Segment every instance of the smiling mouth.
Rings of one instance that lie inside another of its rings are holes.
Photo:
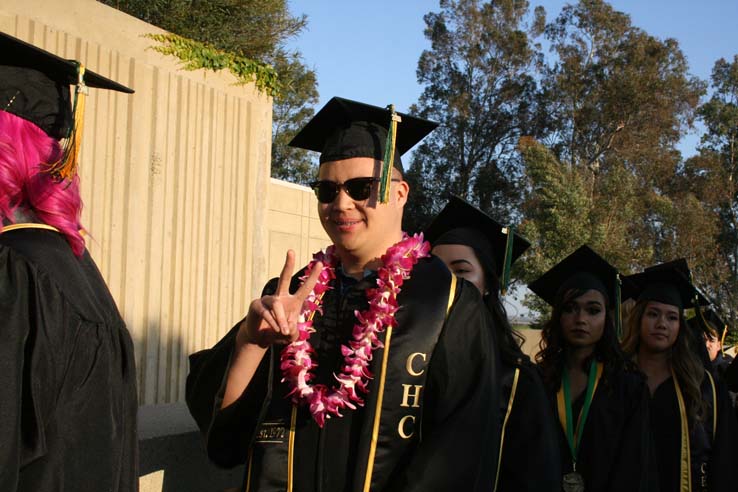
[[[345,220],[334,220],[332,221],[339,230],[349,230],[353,227],[362,222],[361,220],[347,220],[343,219]]]

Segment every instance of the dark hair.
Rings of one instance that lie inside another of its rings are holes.
[[[542,372],[544,384],[551,393],[555,393],[559,389],[567,355],[567,345],[562,333],[560,321],[564,307],[585,293],[585,289],[570,289],[557,297],[550,320],[543,326],[539,352],[534,357]],[[612,379],[612,375],[627,368],[634,369],[633,364],[626,363],[626,358],[620,347],[611,310],[607,296],[603,296],[606,304],[604,328],[602,336],[596,345],[592,356],[584,362],[586,366],[594,359],[604,363],[603,376],[603,383]]]
[[[500,349],[501,360],[505,363],[512,365],[520,363],[527,359],[520,348],[525,339],[513,329],[509,322],[506,311],[500,299],[500,281],[495,271],[483,266],[487,291],[483,296],[484,302],[492,316],[496,332],[498,345]]]

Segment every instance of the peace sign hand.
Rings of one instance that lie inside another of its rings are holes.
[[[297,323],[304,301],[313,289],[317,281],[323,266],[321,262],[317,262],[306,280],[294,294],[288,293],[294,268],[294,254],[293,250],[288,250],[285,263],[279,278],[277,288],[274,294],[255,299],[250,305],[248,315],[242,323],[237,336],[237,343],[240,347],[244,344],[256,344],[263,348],[275,343],[285,344],[296,340],[298,336]]]

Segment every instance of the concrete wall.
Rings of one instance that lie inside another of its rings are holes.
[[[87,106],[80,172],[84,202],[83,223],[91,234],[87,245],[108,283],[135,341],[141,405],[183,401],[188,354],[214,344],[245,312],[248,302],[259,292],[267,277],[269,234],[266,228],[270,186],[271,100],[250,86],[238,86],[231,73],[180,70],[178,61],[149,49],[153,42],[142,35],[163,31],[93,0],[1,0],[0,5],[0,29],[67,58],[79,59],[90,69],[136,89],[133,96],[91,89]]]
[[[280,273],[287,248],[295,249],[298,266],[306,264],[311,254],[329,243],[316,215],[316,200],[310,189],[270,179],[271,127],[271,100],[250,86],[239,86],[229,72],[181,71],[177,60],[149,50],[153,42],[141,35],[161,30],[92,0],[1,0],[0,5],[0,29],[67,58],[79,59],[90,69],[136,89],[132,96],[91,89],[86,112],[80,172],[84,202],[83,221],[90,235],[88,246],[110,288],[135,342],[140,404],[139,421],[141,490],[159,492],[221,490],[239,486],[244,469],[221,471],[208,463],[201,438],[183,402],[189,353],[211,346],[245,314],[249,302],[258,295],[267,279]]]
[[[330,244],[330,240],[321,225],[317,212],[317,200],[313,192],[309,188],[289,183],[272,178],[269,197],[268,228],[269,240],[268,261],[270,277],[278,276],[283,266],[287,249],[295,250],[296,268],[300,268],[309,262],[313,253],[324,248]]]

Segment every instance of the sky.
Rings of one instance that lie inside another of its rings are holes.
[[[431,47],[423,35],[424,25],[423,17],[426,13],[439,10],[437,0],[377,0],[367,1],[345,0],[289,0],[289,7],[293,15],[305,14],[308,18],[308,25],[304,32],[290,42],[289,46],[302,52],[306,65],[316,71],[321,106],[333,96],[340,96],[380,106],[393,103],[398,110],[404,112],[419,99],[422,89],[416,78],[417,62],[422,51]],[[715,61],[721,58],[732,59],[738,52],[738,30],[735,23],[738,18],[738,0],[615,0],[610,2],[615,9],[629,14],[634,25],[661,39],[676,38],[687,58],[692,74],[707,81]],[[560,0],[530,1],[531,8],[540,5],[546,9],[548,19],[553,19],[567,2]],[[686,157],[692,155],[700,137],[694,134],[686,137],[679,148]]]
[[[319,108],[334,95],[382,106],[392,103],[399,111],[406,112],[423,91],[416,78],[417,62],[422,52],[430,46],[423,33],[425,26],[423,17],[426,13],[439,10],[438,1],[432,0],[288,0],[292,15],[307,14],[308,25],[304,32],[290,42],[289,47],[301,51],[306,65],[316,71],[320,96]],[[735,26],[738,15],[738,0],[614,0],[609,3],[616,9],[630,15],[632,24],[661,39],[676,38],[687,59],[691,74],[708,81],[716,59],[723,58],[730,60],[738,53],[738,30]],[[679,147],[685,157],[693,156],[702,129],[698,128],[683,139]],[[546,9],[548,19],[553,19],[567,2],[562,0],[530,1],[531,8],[540,5]],[[527,314],[518,301],[507,296],[506,305],[510,316]],[[524,290],[511,293],[520,299]]]

